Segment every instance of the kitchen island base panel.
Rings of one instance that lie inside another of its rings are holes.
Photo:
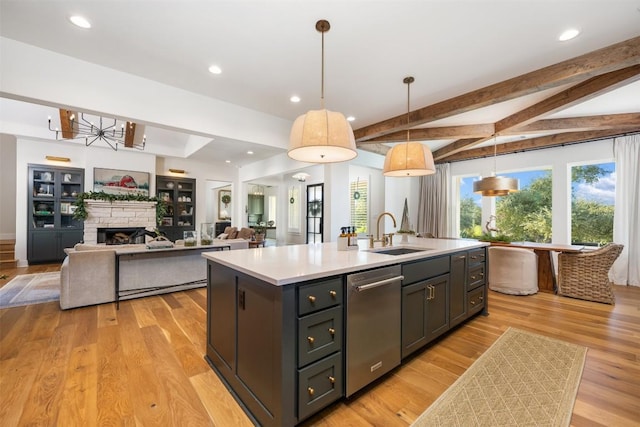
[[[345,378],[349,375],[346,343],[350,340],[347,289],[347,276],[387,266],[401,266],[405,279],[397,293],[403,309],[412,309],[408,316],[400,312],[401,330],[415,325],[413,336],[402,336],[401,364],[412,355],[460,323],[482,312],[486,315],[485,244],[472,245],[462,241],[454,250],[447,246],[446,252],[425,254],[424,258],[390,257],[385,266],[380,261],[380,255],[358,254],[352,255],[357,266],[347,271],[328,267],[326,275],[320,276],[312,265],[305,266],[309,274],[279,280],[267,271],[277,258],[299,254],[304,248],[275,247],[261,253],[261,257],[237,258],[233,252],[204,254],[208,260],[207,327],[207,360],[256,425],[271,426],[295,426],[337,401],[345,398]],[[318,247],[304,247],[310,253],[295,259],[327,261],[341,263],[343,259],[332,252],[314,253],[335,247],[331,243]],[[415,304],[400,298],[412,292],[414,283],[422,291]],[[453,264],[453,256],[464,256],[466,261]],[[370,383],[352,396],[367,392]],[[449,304],[451,294],[456,299],[455,304]],[[449,240],[441,244],[452,245]]]

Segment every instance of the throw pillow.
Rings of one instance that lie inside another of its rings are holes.
[[[227,239],[228,235],[229,234],[222,233],[220,234],[215,238],[218,239]]]

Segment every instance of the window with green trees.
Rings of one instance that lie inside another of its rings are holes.
[[[571,169],[571,244],[592,245],[601,245],[613,241],[613,222],[615,198],[615,162],[574,166]]]
[[[511,178],[519,179],[520,190],[507,196],[498,197],[496,201],[496,225],[502,235],[508,236],[511,241],[519,241],[542,242],[550,243],[552,238],[552,177],[551,170],[536,170],[506,174]]]
[[[459,232],[459,236],[463,238],[477,238],[481,236],[483,232],[483,228],[481,223],[482,213],[481,202],[482,196],[473,192],[473,182],[480,179],[480,175],[472,177],[456,177],[458,191],[459,211],[459,222],[458,226]]]

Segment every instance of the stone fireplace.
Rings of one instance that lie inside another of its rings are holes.
[[[87,244],[98,244],[98,229],[115,229],[119,228],[126,229],[142,228],[150,231],[154,231],[156,227],[156,202],[126,201],[113,201],[115,202],[92,200],[85,200],[86,211],[88,215],[84,222],[84,234],[83,241]]]

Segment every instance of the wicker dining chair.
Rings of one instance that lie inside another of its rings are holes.
[[[589,252],[573,253],[560,253],[558,257],[559,272],[558,277],[558,294],[565,296],[609,304],[615,304],[612,286],[608,274],[614,262],[618,258],[624,247],[623,245],[611,243],[603,247]]]

